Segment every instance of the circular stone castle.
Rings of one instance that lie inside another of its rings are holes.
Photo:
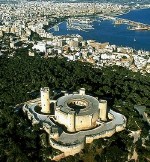
[[[85,94],[85,90],[86,89],[82,88],[79,90],[79,94],[67,94],[66,92],[65,96],[59,97],[56,103],[55,109],[55,113],[54,114],[57,122],[65,126],[69,132],[75,132],[77,131],[90,129],[96,127],[96,121],[99,119],[103,121],[107,121],[107,101],[105,100],[101,100],[99,101],[94,97]],[[50,108],[49,94],[49,90],[46,86],[45,88],[41,88],[41,102],[42,108],[41,112],[46,113],[51,113]]]
[[[45,87],[40,89],[41,97],[33,100],[28,101],[24,104],[23,109],[24,112],[32,122],[32,124],[38,124],[38,123],[42,124],[42,128],[49,134],[48,140],[49,144],[54,148],[59,150],[63,152],[63,157],[73,155],[80,152],[84,147],[85,143],[91,143],[95,139],[110,137],[116,132],[124,130],[126,126],[126,120],[125,116],[112,110],[107,108],[107,100],[100,100],[90,95],[85,94],[85,88],[80,88],[79,93],[75,93],[69,94],[64,91],[64,95],[60,97],[56,100],[51,100],[49,96],[49,87]]]

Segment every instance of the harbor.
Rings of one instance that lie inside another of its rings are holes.
[[[55,35],[80,34],[85,40],[96,40],[94,41],[105,43],[103,42],[108,42],[111,44],[115,44],[119,46],[131,47],[135,49],[136,50],[144,50],[150,51],[150,34],[149,30],[140,30],[137,24],[149,24],[148,27],[150,24],[149,19],[144,17],[144,18],[141,16],[141,22],[138,18],[134,18],[136,17],[140,17],[139,15],[143,15],[146,14],[147,16],[150,12],[150,9],[143,9],[145,10],[132,11],[126,14],[128,15],[121,15],[117,17],[113,16],[106,16],[103,14],[99,14],[94,17],[86,16],[81,18],[81,16],[79,17],[72,17],[72,19],[63,21],[58,25],[59,29],[59,31],[54,30],[54,28],[53,28],[48,31],[52,33]],[[79,20],[88,18],[93,21],[87,21],[86,27],[92,27],[92,30],[85,28],[83,28],[83,22],[81,26],[81,24]],[[114,24],[116,20],[122,19],[127,21],[125,22],[124,23],[124,24],[117,25]],[[132,15],[133,12],[136,12],[136,16],[134,17]],[[79,24],[79,29],[75,23]],[[135,25],[132,21],[136,22],[136,25],[135,27]],[[136,27],[136,31],[132,29]],[[132,26],[130,24],[132,23]],[[129,23],[127,22],[130,21]],[[137,23],[140,22],[142,23]]]

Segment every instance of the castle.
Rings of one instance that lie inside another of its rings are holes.
[[[49,87],[45,87],[40,90],[41,94],[41,98],[29,101],[23,106],[23,110],[27,115],[34,125],[35,124],[41,122],[44,130],[49,134],[49,144],[53,147],[62,151],[64,156],[73,155],[81,151],[84,147],[85,143],[91,143],[95,139],[103,138],[112,136],[115,132],[122,131],[126,126],[126,117],[110,109],[108,109],[106,100],[99,100],[91,95],[87,95],[84,88],[79,88],[79,93],[75,93],[69,94],[65,92],[64,95],[60,97],[56,100],[50,100],[49,93]],[[38,106],[40,107],[40,111],[36,112],[36,108]]]

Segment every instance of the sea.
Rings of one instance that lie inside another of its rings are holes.
[[[57,35],[78,34],[82,36],[84,40],[94,40],[101,43],[108,42],[111,44],[114,44],[118,46],[128,47],[132,47],[136,50],[141,50],[150,51],[150,30],[145,31],[139,30],[128,30],[127,28],[128,26],[124,24],[120,25],[114,25],[114,21],[112,20],[102,20],[98,18],[94,18],[94,20],[92,23],[93,28],[91,29],[86,30],[68,29],[67,24],[67,20],[62,22],[57,26],[57,30],[56,31],[53,27],[48,29],[49,31],[55,35]],[[122,15],[117,16],[123,18],[134,21],[143,23],[148,24],[150,25],[150,16],[149,18],[150,12],[150,8],[146,9],[143,9],[133,10],[129,12]]]

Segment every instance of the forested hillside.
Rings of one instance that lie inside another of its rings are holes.
[[[120,133],[119,133],[108,139],[95,140],[93,144],[89,145],[78,155],[61,160],[64,161],[80,161],[87,161],[87,158],[91,158],[92,161],[115,161],[119,159],[122,161],[126,161],[129,153],[134,147],[139,155],[140,160],[146,160],[150,158],[148,153],[150,148],[142,146],[142,140],[140,139],[135,143],[133,145],[133,139],[128,136],[130,130],[135,131],[141,128],[141,137],[144,138],[148,136],[149,125],[147,125],[133,108],[135,104],[148,106],[147,107],[148,112],[150,108],[150,75],[148,74],[145,76],[139,73],[135,73],[124,68],[116,66],[110,67],[106,67],[101,69],[93,67],[91,64],[79,62],[69,62],[64,59],[56,58],[25,57],[24,57],[17,56],[12,58],[0,58],[0,161],[7,161],[11,162],[18,161],[46,161],[47,155],[52,153],[52,147],[44,148],[41,142],[41,136],[44,132],[39,131],[39,126],[32,126],[30,122],[26,118],[21,111],[14,111],[13,107],[17,104],[22,103],[30,99],[36,98],[39,94],[40,87],[48,86],[52,92],[54,90],[61,90],[76,91],[83,86],[86,90],[86,93],[89,93],[100,98],[108,99],[110,107],[126,116],[128,121],[126,130]],[[145,144],[150,146],[149,138]]]

